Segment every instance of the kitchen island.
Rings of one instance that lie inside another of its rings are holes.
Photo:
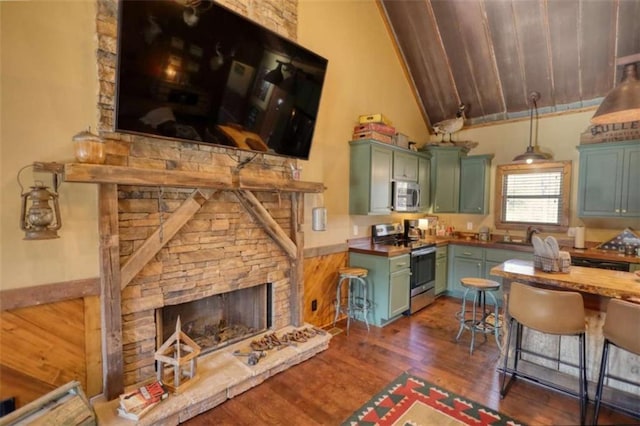
[[[608,300],[617,298],[640,303],[640,279],[634,273],[572,266],[569,273],[548,273],[535,269],[532,261],[509,260],[492,268],[490,274],[502,277],[504,296],[504,312],[508,311],[508,299],[511,282],[516,282],[556,290],[576,291],[581,293],[585,302],[585,308],[587,335],[587,377],[590,382],[590,397],[594,396],[602,350],[603,340],[602,331]],[[541,382],[559,388],[573,388],[572,384],[577,383],[578,345],[576,337],[547,335],[526,329],[523,338],[523,347],[532,353],[523,355],[524,364],[529,368],[529,373],[540,378]],[[638,412],[640,397],[640,387],[627,382],[640,384],[640,358],[612,346],[610,354],[610,373],[622,380],[610,379],[606,385],[605,398],[619,401],[618,406]],[[638,330],[637,324],[627,325]],[[506,342],[507,329],[505,326],[504,341]],[[502,368],[501,360],[498,368]],[[509,350],[503,345],[504,350]]]

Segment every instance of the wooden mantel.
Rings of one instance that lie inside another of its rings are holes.
[[[236,177],[229,173],[217,173],[177,170],[163,170],[122,166],[76,163],[56,163],[34,162],[34,171],[55,173],[62,176],[62,180],[66,182],[150,186],[169,186],[173,187],[230,190],[272,191],[310,193],[321,193],[326,189],[322,183],[310,182],[245,175],[241,173]]]

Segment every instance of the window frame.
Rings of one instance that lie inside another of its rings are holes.
[[[528,226],[533,226],[545,232],[566,232],[569,226],[570,203],[571,197],[571,175],[572,161],[545,161],[543,162],[535,162],[530,164],[518,163],[499,165],[496,168],[494,209],[495,213],[495,218],[494,222],[497,229],[512,230],[525,230]],[[512,174],[520,174],[548,172],[553,170],[561,170],[562,176],[562,185],[561,192],[562,207],[559,213],[559,223],[556,225],[542,224],[535,222],[506,222],[503,218],[503,183],[505,176]]]

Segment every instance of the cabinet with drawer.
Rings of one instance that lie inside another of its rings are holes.
[[[399,317],[409,309],[410,283],[410,256],[406,254],[389,258],[389,257],[355,253],[349,253],[349,266],[360,267],[368,269],[369,293],[367,297],[373,305],[371,317],[369,319],[370,323],[376,326],[383,326]]]

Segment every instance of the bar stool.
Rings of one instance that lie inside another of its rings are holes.
[[[565,391],[578,397],[580,402],[580,424],[585,424],[586,410],[588,399],[586,370],[585,325],[584,305],[582,295],[576,292],[550,290],[514,282],[511,286],[508,302],[509,326],[506,350],[504,354],[504,368],[502,373],[501,398],[505,397],[513,380],[518,376],[544,383],[545,382],[517,370],[521,353],[527,351],[522,349],[522,326],[543,333],[557,335],[578,336],[579,344],[579,391],[577,395],[573,392]],[[512,370],[507,370],[511,337],[514,323],[517,324],[516,331],[516,342],[514,352],[514,364]],[[511,373],[510,381],[505,384],[506,374]]]
[[[473,353],[476,332],[484,333],[485,342],[488,334],[494,334],[498,347],[501,348],[499,337],[499,332],[500,326],[497,300],[493,293],[500,289],[500,283],[491,280],[480,278],[471,277],[469,278],[462,278],[460,281],[465,290],[462,301],[462,306],[461,310],[457,315],[460,326],[456,339],[458,341],[464,329],[470,330],[472,334],[470,349],[470,354]],[[494,318],[493,323],[488,322],[489,313],[486,308],[486,296],[490,296],[494,304]],[[466,305],[468,293],[473,290],[473,305],[471,318],[467,318]],[[479,318],[476,314],[476,309],[479,299],[481,312]]]
[[[604,341],[599,376],[595,398],[595,405],[593,423],[597,424],[601,402],[603,386],[605,377],[610,377],[607,373],[609,349],[611,344],[623,350],[627,351],[636,355],[640,355],[640,334],[636,328],[640,321],[640,305],[616,299],[611,299],[608,304],[603,330]],[[623,378],[616,377],[616,380],[626,382]],[[638,385],[637,383],[627,382],[629,384]],[[638,411],[633,415],[638,416]]]
[[[369,332],[368,314],[371,307],[371,303],[368,299],[367,284],[366,278],[368,274],[368,269],[357,267],[341,267],[339,270],[339,278],[336,291],[336,298],[335,305],[336,311],[333,324],[335,326],[338,318],[341,313],[346,314],[347,318],[347,335],[349,334],[350,320],[352,318],[356,319],[357,313],[361,313],[362,318],[366,325]],[[342,300],[342,284],[345,280],[348,282],[347,297],[346,303],[343,307]]]

